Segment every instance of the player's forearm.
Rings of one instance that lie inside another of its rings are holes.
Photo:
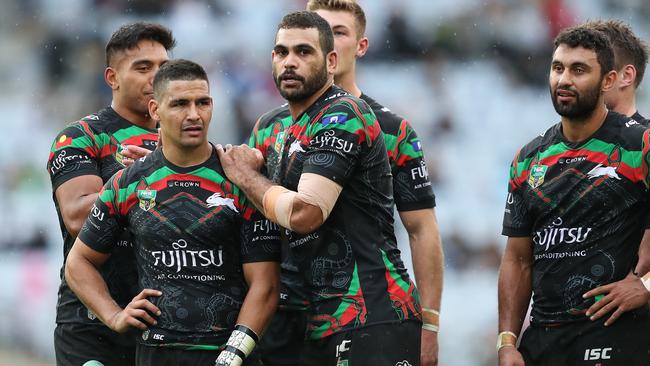
[[[499,275],[498,288],[499,330],[500,331],[509,331],[519,335],[528,307],[532,291],[532,265],[529,259],[519,257],[511,253],[506,252],[502,261]]]
[[[105,324],[110,327],[110,320],[121,309],[111,296],[104,280],[94,264],[84,257],[76,252],[73,247],[67,258],[65,268],[65,275],[66,281],[72,290],[84,304],[88,308]]]
[[[242,174],[241,177],[233,182],[242,190],[243,190],[246,196],[257,208],[260,212],[264,212],[263,203],[263,197],[266,192],[273,184],[270,180],[257,171],[249,170]]]
[[[444,260],[440,237],[436,224],[429,227],[416,233],[409,233],[409,239],[412,255],[413,266],[417,285],[423,307],[435,309],[439,311],[441,304],[441,297],[443,282],[443,272]]]
[[[253,330],[260,337],[277,308],[279,296],[279,286],[277,281],[267,280],[251,283],[237,319],[237,323],[244,325]]]
[[[638,253],[639,260],[635,268],[635,273],[640,276],[642,276],[650,271],[650,229],[646,229],[644,233],[643,237],[641,241]]]

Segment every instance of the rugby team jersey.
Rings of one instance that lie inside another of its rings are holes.
[[[435,207],[435,196],[432,189],[421,143],[415,131],[407,120],[397,115],[387,108],[383,106],[367,95],[363,94],[359,97],[367,102],[373,111],[381,127],[387,151],[393,178],[393,195],[397,211],[407,211],[431,208]]]
[[[294,121],[263,116],[257,123],[252,140],[262,151],[266,160],[267,173],[275,182],[295,191],[302,173],[314,173],[325,177],[341,185],[343,189],[328,219],[317,231],[306,235],[286,231],[282,237],[293,262],[307,285],[309,309],[307,339],[319,339],[335,333],[374,324],[410,320],[420,321],[420,310],[417,292],[405,269],[396,246],[393,223],[392,186],[387,153],[380,129],[375,116],[365,102],[334,86],[328,90]]]
[[[139,277],[139,290],[146,288],[161,290],[162,296],[149,298],[163,313],[157,317],[158,323],[142,333],[140,343],[155,346],[173,346],[191,349],[217,348],[226,342],[233,329],[248,288],[243,275],[242,263],[279,260],[279,227],[265,219],[247,200],[239,189],[226,179],[214,147],[211,157],[199,166],[179,167],[166,160],[160,149],[118,173],[105,185],[78,237],[94,250],[106,253],[113,251],[122,228],[126,228],[132,233]]]
[[[629,118],[631,118],[643,125],[647,127],[650,126],[650,120],[648,120],[644,117],[637,111]]]
[[[649,131],[632,119],[610,111],[603,124],[589,139],[575,144],[564,139],[560,122],[521,149],[513,161],[510,172],[509,188],[503,224],[503,235],[514,237],[531,237],[533,248],[533,270],[532,274],[533,304],[531,321],[538,324],[561,323],[588,319],[584,314],[594,302],[593,298],[583,299],[582,295],[590,289],[623,279],[634,267],[647,213],[648,193]]]
[[[70,289],[66,283],[64,275],[65,259],[75,240],[65,227],[54,191],[64,183],[76,177],[87,175],[99,176],[104,183],[119,170],[123,168],[121,152],[125,145],[136,145],[151,150],[155,149],[158,139],[157,131],[143,128],[133,124],[117,114],[110,106],[94,114],[90,115],[68,125],[57,136],[52,145],[47,165],[47,169],[50,176],[53,190],[53,198],[57,212],[64,242],[63,250],[64,262],[60,274],[61,282],[58,294],[56,323],[90,323],[101,324],[94,314],[87,309]],[[137,293],[137,274],[129,235],[125,233],[116,238],[115,249],[100,271],[108,286],[110,293],[120,306],[126,306]]]

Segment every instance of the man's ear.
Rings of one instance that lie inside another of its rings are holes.
[[[151,99],[148,104],[148,107],[149,115],[152,119],[156,121],[160,121],[160,119],[157,113],[158,109],[158,103],[155,99]]]
[[[629,86],[635,87],[637,71],[633,64],[626,64],[618,74],[619,81],[619,85],[626,87]]]
[[[601,90],[602,92],[606,92],[614,88],[616,81],[618,77],[618,73],[616,71],[612,70],[605,75],[601,84]]]
[[[336,52],[337,51],[332,51],[327,54],[326,59],[327,66],[328,72],[329,74],[333,75],[336,69],[338,60],[338,56]]]
[[[369,41],[367,37],[362,37],[357,43],[356,58],[360,58],[364,56],[368,50],[369,45]]]
[[[104,73],[104,77],[105,81],[109,86],[112,90],[118,90],[119,88],[119,83],[117,79],[117,72],[114,68],[109,66],[105,69]]]

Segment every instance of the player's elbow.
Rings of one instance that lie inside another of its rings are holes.
[[[308,234],[317,230],[324,223],[322,210],[317,206],[311,205],[297,200],[298,204],[295,204],[293,210],[291,217],[291,227],[292,231],[302,234]]]
[[[88,212],[81,213],[77,212],[65,211],[61,210],[63,221],[67,231],[73,237],[77,237],[87,217]]]

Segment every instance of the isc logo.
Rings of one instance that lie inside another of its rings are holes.
[[[160,340],[160,341],[164,340],[164,335],[162,334],[154,334],[153,337],[154,340]]]
[[[586,349],[585,352],[584,356],[584,360],[598,360],[603,359],[601,360],[611,359],[610,353],[612,350],[611,346],[607,348],[600,348]]]

